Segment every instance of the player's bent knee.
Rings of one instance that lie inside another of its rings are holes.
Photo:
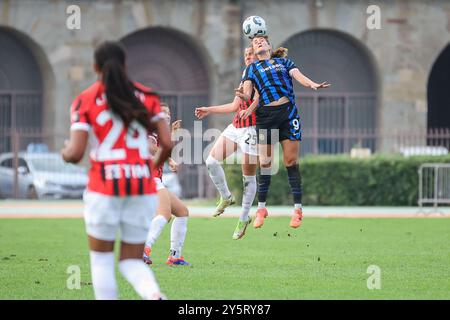
[[[189,209],[188,211],[187,207],[186,207],[182,210],[181,217],[188,217],[189,215]]]
[[[173,215],[177,217],[188,217],[189,215],[189,211],[187,207],[183,205],[183,206],[176,208],[176,210],[174,210]]]
[[[98,238],[91,235],[88,235],[89,243],[90,250],[98,252],[110,252],[114,250],[114,240],[110,241],[98,239]]]
[[[283,162],[285,162],[285,166],[288,167],[296,165],[298,162],[297,158],[293,158],[291,159],[287,159]]]
[[[121,242],[120,255],[119,260],[121,261],[129,259],[140,259],[142,256],[142,252],[144,248],[145,244],[141,242],[137,243],[132,243],[135,241],[123,240],[123,238]]]
[[[255,176],[257,171],[257,165],[255,164],[246,164],[242,166],[242,171],[243,175],[250,176]]]
[[[260,156],[259,161],[259,166],[262,168],[267,168],[271,167],[272,162],[272,158],[270,157],[264,156]]]
[[[260,167],[263,168],[267,169],[271,167],[271,161],[269,160],[267,161],[260,161]]]

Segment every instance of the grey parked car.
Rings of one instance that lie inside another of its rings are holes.
[[[62,159],[59,153],[18,153],[18,162],[17,173],[19,198],[44,199],[81,198],[88,180],[85,168],[66,163]],[[0,197],[5,198],[10,198],[14,197],[14,181],[15,177],[14,162],[14,155],[11,153],[0,154]]]

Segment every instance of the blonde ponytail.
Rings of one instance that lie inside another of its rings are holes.
[[[283,47],[279,47],[272,53],[271,57],[274,58],[286,58],[288,54],[288,49]]]

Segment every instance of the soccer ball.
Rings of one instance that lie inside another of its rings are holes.
[[[250,39],[252,39],[257,36],[265,36],[267,33],[266,23],[264,19],[258,16],[251,16],[247,18],[246,18],[242,26],[244,35],[248,37]]]

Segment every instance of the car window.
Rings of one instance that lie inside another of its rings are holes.
[[[26,162],[23,158],[19,158],[18,161],[18,167],[25,167],[29,172],[29,170],[28,166]]]
[[[1,162],[0,165],[1,167],[12,168],[13,166],[13,162],[11,157],[10,159],[6,159]]]
[[[64,162],[61,156],[48,156],[44,155],[41,157],[36,156],[28,159],[29,162],[33,169],[33,170],[43,172],[54,172],[74,174],[85,174],[85,168],[68,163]]]

